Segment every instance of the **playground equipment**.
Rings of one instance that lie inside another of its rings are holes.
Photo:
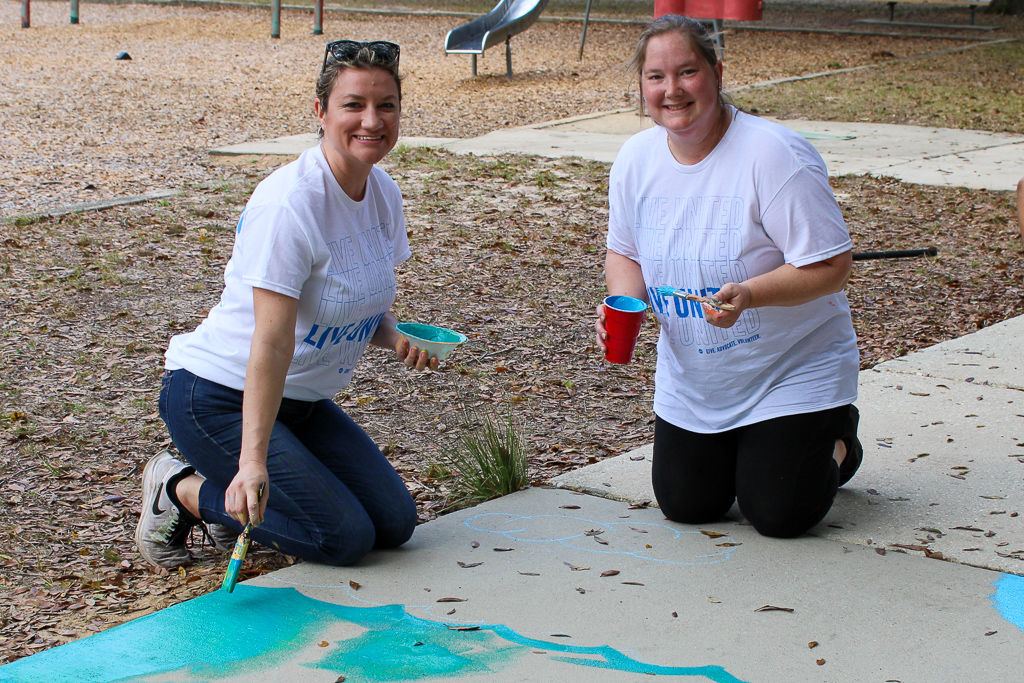
[[[271,0],[271,38],[280,39],[280,26],[281,0]],[[314,20],[313,35],[323,35],[323,20],[324,4],[323,0],[314,0]],[[21,28],[26,29],[31,27],[31,0],[21,0]],[[79,24],[79,6],[80,0],[70,0],[70,24]]]
[[[445,41],[445,51],[449,54],[470,54],[472,58],[471,68],[473,77],[477,75],[477,56],[489,48],[504,42],[506,49],[506,58],[507,78],[512,79],[512,65],[510,41],[511,37],[529,28],[536,20],[547,4],[548,0],[500,0],[497,6],[486,15],[448,32]]]
[[[742,20],[760,20],[762,16],[763,0],[654,0],[654,19],[669,14],[681,15],[700,20],[705,20],[711,23],[720,54],[724,49],[724,38],[722,34],[721,21],[725,19]],[[587,0],[578,57],[582,60],[592,0]]]
[[[26,29],[31,27],[31,4],[30,0],[21,0],[21,28]],[[79,0],[71,0],[70,7],[70,24],[79,24]]]
[[[724,35],[722,31],[722,21],[726,19],[735,20],[760,20],[762,16],[763,4],[762,0],[654,0],[654,18],[669,14],[683,15],[696,19],[711,21],[720,57],[725,50]]]

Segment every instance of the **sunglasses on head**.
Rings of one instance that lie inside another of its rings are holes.
[[[362,49],[367,49],[383,62],[398,65],[400,50],[399,45],[386,41],[375,41],[363,42],[351,40],[339,40],[327,43],[321,73],[326,69],[328,57],[332,56],[336,61],[343,62],[350,61],[355,58]]]

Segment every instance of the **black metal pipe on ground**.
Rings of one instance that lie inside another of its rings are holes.
[[[930,247],[931,248],[904,250],[897,250],[873,252],[862,252],[853,254],[853,261],[882,259],[915,257],[924,256],[936,256],[938,252],[936,248]]]

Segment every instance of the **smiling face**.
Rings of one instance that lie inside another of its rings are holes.
[[[689,148],[701,147],[716,136],[721,122],[723,110],[719,97],[722,69],[721,61],[713,66],[696,50],[688,38],[675,31],[654,35],[649,39],[641,71],[641,92],[650,115],[655,122],[664,127],[677,145]]]
[[[391,74],[380,68],[347,68],[337,75],[325,108],[318,98],[313,104],[323,133],[322,148],[334,174],[343,188],[355,199],[360,199],[365,182],[373,165],[380,161],[396,144],[399,136],[400,100],[398,86]],[[354,194],[348,190],[352,187],[361,188]]]

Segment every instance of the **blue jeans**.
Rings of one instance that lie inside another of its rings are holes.
[[[402,480],[368,435],[331,400],[308,402],[284,398],[281,405],[268,447],[269,499],[264,521],[251,535],[255,541],[290,555],[325,564],[344,565],[355,563],[373,548],[394,548],[410,539],[418,519],[415,505]],[[184,369],[164,373],[158,409],[180,454],[206,479],[199,491],[199,506],[202,519],[241,531],[241,525],[224,511],[225,491],[238,470],[242,428],[242,392],[202,379]]]

